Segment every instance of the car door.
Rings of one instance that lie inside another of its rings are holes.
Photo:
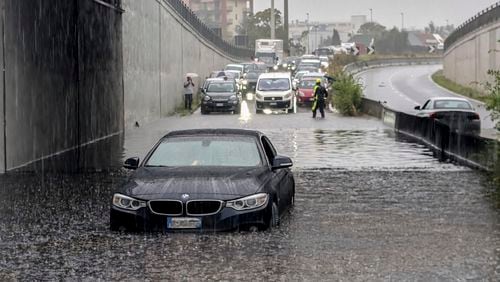
[[[289,173],[290,175],[290,169],[279,169],[273,171],[273,176],[271,181],[274,188],[276,192],[279,211],[282,212],[287,208],[291,201],[290,180]],[[272,165],[274,158],[277,154],[276,150],[270,141],[267,137],[263,136],[262,139],[262,143],[270,164]]]

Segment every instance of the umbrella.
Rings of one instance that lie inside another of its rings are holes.
[[[196,78],[200,76],[196,73],[188,73],[184,76],[187,77]]]

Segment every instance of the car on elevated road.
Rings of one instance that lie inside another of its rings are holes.
[[[451,132],[479,135],[481,131],[481,121],[479,115],[468,100],[463,98],[447,97],[438,97],[427,100],[423,106],[416,106],[415,110],[419,111],[415,114],[419,117],[432,119],[440,122],[448,126]]]
[[[146,156],[141,165],[138,158],[130,158],[125,163],[125,168],[135,170],[125,185],[113,195],[110,212],[110,229],[118,230],[174,231],[178,230],[203,231],[222,231],[238,229],[262,230],[279,225],[280,218],[293,205],[295,197],[295,181],[290,168],[293,164],[290,158],[278,155],[270,140],[263,134],[257,131],[234,129],[201,129],[197,130],[173,131],[163,137]]]

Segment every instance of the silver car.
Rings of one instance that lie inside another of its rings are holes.
[[[451,132],[464,133],[479,135],[481,130],[481,121],[479,115],[468,100],[463,98],[447,97],[441,97],[437,98],[431,98],[422,106],[416,106],[415,110],[419,111],[415,114],[419,117],[428,118],[441,122],[449,126]]]

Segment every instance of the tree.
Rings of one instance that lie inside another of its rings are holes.
[[[249,43],[249,47],[254,48],[256,39],[266,38],[270,38],[271,30],[271,9],[269,8],[265,10],[257,12],[255,15],[251,14],[248,17],[247,21],[244,22],[242,27],[240,27],[240,30],[246,30],[248,37]],[[275,13],[276,25],[275,23],[276,31],[276,38],[283,38],[284,34],[285,34],[283,25],[281,21],[281,12],[275,8]]]
[[[358,33],[368,35],[374,36],[372,37],[376,38],[380,38],[383,32],[386,31],[386,27],[375,22],[369,22],[362,25],[359,30]]]
[[[425,28],[425,30],[427,33],[431,33],[432,34],[436,33],[436,27],[433,21],[431,21],[428,26],[428,27]]]
[[[398,28],[394,27],[394,28],[388,31],[384,31],[380,37],[376,39],[375,46],[377,46],[377,52],[381,53],[392,54],[401,54],[406,52],[410,50],[408,39],[408,33],[404,31],[400,31]]]
[[[334,31],[331,43],[333,44],[331,45],[337,46],[341,45],[341,42],[339,33],[335,28]]]

